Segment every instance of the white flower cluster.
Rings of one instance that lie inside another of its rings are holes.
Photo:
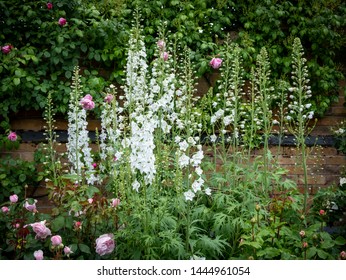
[[[156,173],[155,160],[154,147],[155,149],[154,139],[154,135],[153,133],[156,126],[156,121],[148,116],[143,116],[141,123],[135,122],[136,121],[131,122],[131,131],[130,146],[131,150],[130,161],[131,169],[134,174],[138,170],[142,174],[144,178],[144,182],[148,185],[152,184]]]
[[[306,121],[314,118],[314,111],[310,109],[312,105],[309,101],[312,95],[311,88],[309,85],[310,80],[309,79],[308,69],[306,64],[307,60],[302,56],[304,55],[303,48],[299,39],[295,38],[293,46],[292,61],[292,67],[293,69],[291,73],[292,85],[288,88],[289,94],[288,115],[287,113],[286,119],[289,121],[296,120],[300,117]]]
[[[107,94],[105,101],[103,105],[103,109],[101,113],[101,131],[99,136],[100,140],[100,157],[101,161],[99,166],[101,173],[104,173],[109,166],[114,170],[114,165],[107,166],[117,160],[118,162],[121,157],[121,152],[119,152],[120,146],[120,141],[122,133],[121,128],[123,124],[122,123],[123,118],[117,115],[122,112],[122,108],[119,106],[114,94]],[[114,86],[110,87],[113,88]]]
[[[222,134],[226,134],[226,132],[231,130],[235,138],[239,138],[239,128],[242,106],[241,106],[243,91],[244,80],[243,77],[243,69],[241,66],[240,49],[236,44],[233,49],[232,59],[225,59],[226,70],[221,73],[221,82],[218,88],[219,92],[216,94],[217,102],[213,102],[212,106],[218,110],[211,116],[211,122],[212,126],[219,126],[219,129]],[[216,141],[216,136],[212,134],[211,140],[212,142]],[[226,139],[227,142],[230,139]]]
[[[88,183],[91,184],[95,183],[97,179],[94,174],[93,167],[93,159],[91,153],[91,149],[89,146],[89,140],[87,127],[86,114],[86,110],[81,107],[80,103],[81,93],[81,89],[79,77],[79,69],[77,67],[75,71],[73,90],[71,92],[71,96],[69,105],[68,120],[68,133],[67,152],[68,158],[71,164],[72,164],[71,171],[72,174],[77,174],[79,181],[82,174],[82,170],[85,171],[86,178]]]
[[[124,89],[126,100],[124,104],[124,108],[130,107],[134,107],[139,104],[141,104],[143,109],[147,102],[151,100],[147,89],[146,78],[148,70],[148,66],[146,60],[146,50],[144,42],[140,35],[132,34],[130,37],[129,43],[130,47],[128,52],[126,68],[126,84]],[[137,110],[140,108],[136,108]]]

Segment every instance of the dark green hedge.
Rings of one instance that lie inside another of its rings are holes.
[[[192,49],[193,59],[198,74],[203,75],[211,71],[208,64],[211,57],[218,53],[219,44],[228,32],[243,49],[243,56],[246,67],[250,67],[261,47],[265,46],[269,52],[274,78],[288,77],[291,48],[294,37],[301,37],[307,55],[315,104],[318,113],[323,114],[336,96],[339,81],[342,77],[342,68],[346,64],[341,60],[345,45],[345,22],[346,6],[344,1],[303,0],[297,1],[254,0],[240,1],[216,0],[162,0],[158,1],[100,0],[69,0],[51,1],[54,8],[48,9],[46,1],[9,0],[0,2],[0,46],[5,47],[0,54],[0,116],[6,120],[11,113],[27,109],[42,109],[45,105],[47,93],[52,90],[53,100],[59,112],[66,112],[73,66],[78,64],[83,71],[84,90],[98,99],[104,86],[112,82],[122,83],[125,62],[128,34],[134,19],[134,10],[139,6],[150,61],[159,29],[165,24],[168,37],[177,38],[182,45],[186,45]],[[67,24],[62,26],[58,24],[59,18],[66,18]]]

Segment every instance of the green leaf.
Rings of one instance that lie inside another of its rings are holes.
[[[78,30],[75,31],[75,34],[80,37],[82,38],[84,35],[82,31],[78,29]]]
[[[72,75],[71,71],[66,71],[65,73],[65,77],[68,79],[69,79],[73,76]]]
[[[96,193],[99,193],[99,189],[98,188],[93,186],[89,186],[87,190],[86,191],[86,195],[89,197],[94,197],[92,196]]]
[[[19,175],[19,181],[23,183],[23,181],[24,183],[26,179],[26,175],[22,173],[22,174]]]
[[[59,36],[57,40],[59,44],[62,44],[64,42],[64,38],[61,36]]]
[[[257,252],[257,256],[258,256],[262,257],[263,256],[267,259],[272,259],[280,255],[281,253],[281,251],[280,250],[276,248],[271,248],[269,247]]]
[[[325,252],[325,251],[318,249],[317,252],[318,256],[322,259],[327,259],[328,257],[328,253]]]
[[[91,254],[91,252],[89,246],[88,246],[84,244],[79,244],[78,246],[81,251],[82,252],[87,254]]]
[[[340,236],[338,236],[334,241],[336,245],[342,245],[346,244],[346,239],[344,237]]]
[[[63,216],[59,216],[56,218],[51,222],[52,230],[56,232],[63,228],[65,224],[65,220]]]
[[[307,259],[310,259],[316,255],[317,249],[316,247],[310,247],[312,248],[308,248],[307,251]]]
[[[87,45],[83,43],[81,46],[81,50],[84,52],[86,52],[88,48],[87,49]]]
[[[251,241],[244,241],[239,245],[242,246],[247,245],[256,249],[260,249],[261,247],[260,243],[259,242]]]
[[[99,53],[95,53],[94,58],[96,61],[100,61],[101,59],[100,54]]]
[[[13,81],[13,82],[17,87],[20,83],[20,78],[14,78]]]

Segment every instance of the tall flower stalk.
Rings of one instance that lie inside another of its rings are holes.
[[[73,82],[71,86],[71,90],[68,117],[68,132],[67,153],[69,161],[71,165],[71,174],[76,175],[76,183],[80,183],[84,177],[81,175],[85,174],[88,184],[92,184],[97,180],[93,173],[93,159],[91,153],[91,149],[89,146],[89,141],[86,116],[87,118],[86,110],[82,107],[84,103],[87,109],[93,108],[88,106],[92,104],[89,96],[83,101],[82,94],[82,87],[79,72],[79,67],[75,66],[74,73],[72,78]]]
[[[289,111],[286,118],[287,120],[289,129],[295,137],[297,148],[301,148],[302,166],[303,170],[304,198],[304,203],[303,212],[307,213],[307,203],[309,194],[308,191],[308,175],[307,156],[308,156],[305,139],[308,134],[312,131],[313,127],[309,127],[310,120],[313,119],[314,111],[310,109],[312,105],[309,101],[312,95],[311,92],[311,88],[309,85],[309,76],[303,49],[301,42],[299,38],[295,38],[293,43],[292,62],[292,67],[291,86],[289,89],[289,97],[290,101],[288,105]]]
[[[272,128],[272,112],[270,107],[272,103],[273,99],[271,92],[274,90],[270,82],[270,65],[268,55],[266,49],[263,47],[257,57],[257,62],[255,75],[256,87],[256,95],[258,95],[259,101],[261,108],[262,125],[263,143],[264,146],[263,151],[263,170],[264,168],[262,187],[262,191],[268,190],[269,185],[270,185],[267,179],[268,178],[269,166],[271,156],[268,143]]]

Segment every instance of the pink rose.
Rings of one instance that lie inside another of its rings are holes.
[[[305,236],[305,231],[301,230],[303,231],[300,231],[299,236],[300,234],[301,238],[304,238]]]
[[[115,247],[115,243],[113,234],[104,234],[97,238],[96,241],[96,253],[100,255],[101,256],[112,253]]]
[[[89,94],[86,95],[86,96],[81,99],[80,104],[82,105],[83,109],[88,110],[90,110],[94,108],[95,107],[95,103],[92,100],[92,96]]]
[[[319,212],[320,215],[322,216],[326,214],[324,210],[321,209]]]
[[[169,57],[168,53],[167,52],[163,52],[161,55],[161,59],[162,57],[164,61],[167,61]]]
[[[51,235],[51,231],[45,226],[46,221],[44,220],[45,221],[37,222],[29,225],[32,226],[33,231],[36,233],[35,239],[44,239]]]
[[[340,258],[344,260],[346,259],[346,252],[345,251],[341,251],[343,252],[340,252]]]
[[[161,50],[163,50],[165,47],[165,42],[163,40],[159,40],[157,43],[158,48]]]
[[[49,2],[46,4],[47,8],[47,9],[51,10],[53,8],[53,4],[50,2]]]
[[[88,200],[89,204],[92,204],[93,202],[93,198],[89,198]]]
[[[16,141],[17,140],[17,136],[16,133],[11,131],[7,137],[10,141]]]
[[[42,250],[38,250],[33,253],[35,254],[33,254],[36,260],[43,260],[44,256],[43,255],[43,251]]]
[[[69,255],[73,253],[73,251],[69,248],[71,247],[65,246],[63,250],[65,255],[69,257]]]
[[[81,229],[82,225],[82,222],[78,221],[76,221],[74,225],[75,229]]]
[[[308,243],[307,242],[303,242],[302,245],[303,248],[307,248],[308,247]]]
[[[36,205],[37,199],[36,201],[35,199],[33,204],[29,204],[28,200],[27,202],[26,200],[24,206],[28,211],[33,212],[35,212],[33,213],[37,212]]]
[[[221,67],[222,61],[222,59],[220,58],[212,58],[209,64],[210,64],[210,65],[213,69],[217,69]]]
[[[62,244],[62,239],[60,235],[55,235],[51,237],[52,246],[60,246],[58,245]]]
[[[111,201],[111,206],[115,208],[120,204],[120,199],[118,198],[113,198]]]
[[[5,206],[3,206],[2,208],[1,206],[1,211],[4,213],[8,213],[9,212],[9,208]]]
[[[110,103],[111,103],[114,98],[115,97],[111,94],[107,94],[107,95],[104,100],[105,102]]]
[[[18,201],[18,197],[15,193],[13,196],[12,194],[9,198],[11,203],[17,203]]]
[[[58,23],[60,26],[64,26],[67,22],[65,18],[60,18],[58,22]]]
[[[1,49],[4,54],[8,54],[11,50],[13,47],[10,45],[6,45],[2,47],[1,48]]]

